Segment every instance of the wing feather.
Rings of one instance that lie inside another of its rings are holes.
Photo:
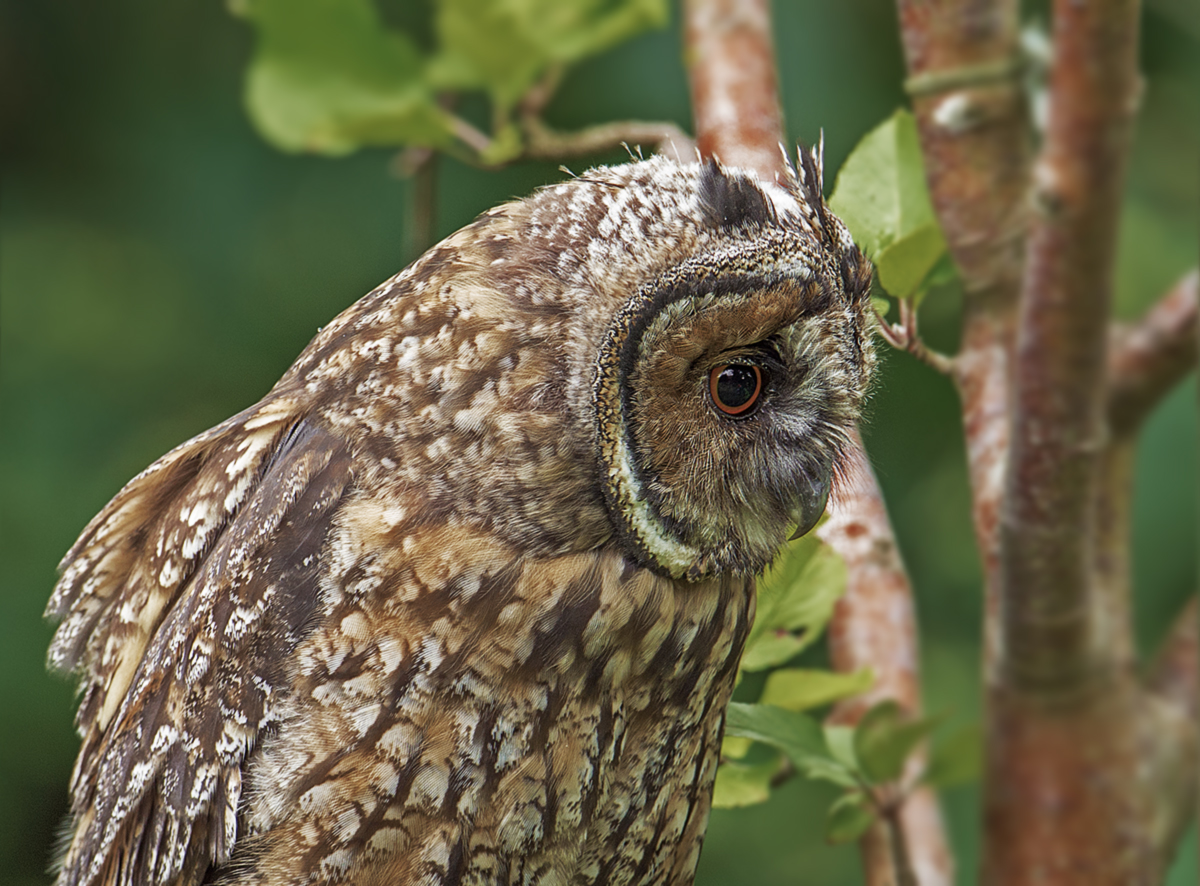
[[[49,656],[53,667],[80,671],[82,697],[77,722],[84,740],[72,782],[73,832],[59,879],[60,886],[134,886],[199,883],[210,866],[227,860],[237,839],[237,816],[245,758],[271,723],[285,683],[284,661],[311,625],[319,599],[319,555],[337,508],[351,484],[351,456],[342,438],[303,416],[294,399],[274,397],[172,451],[128,484],[91,523],[66,558],[47,614],[62,620]]]

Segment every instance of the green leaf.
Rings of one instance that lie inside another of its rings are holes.
[[[945,241],[931,206],[924,175],[922,157],[914,119],[908,111],[899,110],[861,140],[840,170],[829,205],[842,219],[858,244],[876,264],[880,282],[891,295],[902,299],[923,293],[926,279],[946,251]]]
[[[831,616],[834,605],[844,592],[846,584],[846,568],[841,558],[812,533],[789,544],[773,566],[757,584],[757,613],[740,666],[745,671],[762,670],[782,664],[816,641]]]
[[[424,60],[415,45],[405,35],[384,29],[371,0],[243,0],[235,9],[253,23],[258,33],[257,46],[246,77],[246,101],[249,115],[265,139],[282,150],[341,155],[365,145],[416,144],[442,148],[453,141],[449,117],[437,105],[424,74]]]
[[[977,724],[960,729],[944,740],[933,742],[928,762],[921,780],[938,789],[974,782],[979,779],[982,768],[982,730]]]
[[[726,735],[723,739],[721,749],[721,757],[725,759],[733,759],[737,760],[745,757],[753,743],[751,739]]]
[[[865,794],[859,790],[841,796],[833,803],[827,813],[825,835],[828,842],[836,844],[851,842],[862,836],[875,820],[876,814]]]
[[[748,764],[724,761],[718,769],[713,793],[712,804],[714,808],[734,808],[754,805],[764,802],[770,797],[770,781],[779,768],[779,759],[759,764]]]
[[[940,228],[935,224],[931,223],[922,226],[881,249],[874,257],[881,284],[887,292],[899,298],[914,297],[923,294],[925,281],[947,248]]]
[[[874,783],[897,780],[902,773],[906,759],[919,742],[931,732],[937,721],[931,718],[915,718],[907,714],[893,701],[884,701],[869,709],[861,719],[855,733],[855,752],[865,774]]]
[[[852,772],[861,773],[861,768],[855,749],[855,728],[851,726],[839,725],[824,725],[823,730],[824,736],[832,757]]]
[[[444,57],[437,61],[437,71],[447,86],[486,88],[503,111],[512,107],[546,69],[553,65],[568,64],[608,48],[644,30],[665,25],[669,16],[666,0],[438,0],[435,26]]]
[[[871,299],[872,306],[877,314],[882,318],[886,318],[890,310],[891,301],[884,297],[876,296],[872,296]]]
[[[803,714],[766,705],[730,703],[726,718],[726,735],[749,738],[780,750],[787,754],[800,773],[810,778],[829,781],[844,787],[855,787],[859,783],[854,774],[831,755],[821,728],[816,720]]]
[[[860,693],[870,688],[874,681],[872,672],[866,669],[847,674],[823,670],[799,669],[779,669],[768,674],[759,703],[774,705],[788,710],[801,711],[829,704],[846,697]]]

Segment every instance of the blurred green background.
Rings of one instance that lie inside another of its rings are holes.
[[[252,47],[251,31],[218,3],[115,0],[101,5],[42,0],[0,6],[0,488],[0,883],[44,884],[75,750],[72,687],[42,667],[51,629],[40,617],[60,558],[89,518],[134,474],[166,450],[254,401],[270,387],[321,324],[405,264],[409,183],[389,174],[389,153],[371,150],[337,161],[278,154],[257,138],[241,108],[242,73]],[[864,430],[918,591],[927,707],[961,721],[978,717],[980,591],[955,394],[947,381],[902,355],[887,354]],[[1199,127],[1196,111],[1200,34],[1193,7],[1164,0],[1146,12],[1143,55],[1148,87],[1132,167],[1120,256],[1120,311],[1132,316],[1196,261]],[[811,143],[824,129],[829,180],[857,139],[904,101],[894,9],[886,0],[776,0],[777,44],[789,136]],[[1154,415],[1139,449],[1135,541],[1138,640],[1151,649],[1175,609],[1196,586],[1196,391],[1194,376]],[[792,782],[760,808],[715,812],[697,882],[701,884],[852,884],[860,881],[855,847],[824,845],[819,816],[830,800],[824,789]],[[564,129],[619,118],[671,119],[691,128],[675,13],[670,29],[646,35],[570,71],[547,114]],[[493,204],[562,177],[555,164],[522,164],[494,173],[443,160],[438,167],[436,233],[444,236]],[[973,882],[977,864],[978,792],[965,787],[944,797],[963,884]],[[924,323],[933,346],[954,348],[958,305],[953,291],[930,297]],[[1174,868],[1171,884],[1196,883],[1194,840]],[[468,98],[462,112],[484,122],[487,107]],[[412,17],[412,0],[391,0],[391,14]]]

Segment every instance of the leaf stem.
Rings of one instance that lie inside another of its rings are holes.
[[[918,323],[918,313],[911,299],[899,299],[900,324],[891,324],[877,314],[879,334],[892,346],[910,354],[940,373],[949,376],[953,374],[955,368],[954,359],[929,348],[919,334]]]
[[[643,145],[652,145],[657,152],[672,155],[682,163],[694,159],[695,143],[675,124],[668,122],[614,121],[587,127],[581,130],[565,132],[552,129],[539,118],[530,116],[522,119],[521,124],[527,141],[523,156],[533,159],[560,158],[601,153],[624,145],[632,151]]]

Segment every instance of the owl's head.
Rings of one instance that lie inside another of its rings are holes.
[[[593,394],[595,431],[610,516],[625,544],[642,564],[673,577],[694,580],[719,573],[750,574],[764,569],[791,534],[809,532],[824,511],[834,473],[860,412],[874,360],[869,303],[871,267],[822,198],[819,154],[801,156],[798,169],[778,184],[762,184],[752,175],[711,162],[687,169],[699,232],[687,257],[664,266],[635,288],[608,327],[595,362]]]
[[[391,513],[396,534],[440,516],[483,528],[533,556],[548,556],[614,544],[643,566],[673,577],[695,580],[718,574],[752,574],[765,568],[792,532],[809,530],[824,509],[832,478],[860,411],[872,367],[869,264],[822,199],[819,155],[813,154],[772,184],[714,162],[684,165],[662,158],[596,169],[494,209],[453,235],[327,325],[276,390],[302,386],[326,423],[349,441],[360,458],[355,481],[365,494],[406,504]]]

